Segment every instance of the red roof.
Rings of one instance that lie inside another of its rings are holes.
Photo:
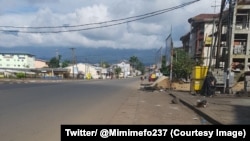
[[[200,14],[192,18],[188,19],[189,24],[190,23],[194,21],[195,22],[199,22],[212,21],[214,17],[215,18],[218,18],[219,15],[217,14]]]

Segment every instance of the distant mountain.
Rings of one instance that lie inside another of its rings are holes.
[[[55,47],[45,47],[41,48],[37,47],[15,47],[13,48],[0,48],[0,52],[3,53],[28,53],[36,56],[36,58],[45,60],[49,60],[53,57],[54,57],[58,54],[62,56],[62,60],[72,60],[74,55],[75,55],[77,63],[78,62],[99,63],[102,61],[108,62],[109,64],[116,63],[122,60],[128,60],[132,56],[136,56],[142,62],[143,62],[145,66],[152,65],[155,61],[156,49],[124,49],[102,48],[91,48],[75,47],[73,51],[69,46],[69,48]]]

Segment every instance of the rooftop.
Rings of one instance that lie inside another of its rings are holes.
[[[190,23],[195,22],[209,22],[213,21],[214,18],[217,18],[218,20],[219,14],[200,14],[196,16],[188,19],[189,24]]]

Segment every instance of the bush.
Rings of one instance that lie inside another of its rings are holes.
[[[25,78],[25,73],[19,72],[21,73],[17,73],[16,76],[18,78]]]

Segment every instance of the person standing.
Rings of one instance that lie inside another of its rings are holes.
[[[216,88],[216,84],[217,80],[216,79],[213,75],[212,72],[209,71],[207,74],[207,75],[202,86],[201,93],[201,95],[210,97],[214,96]]]
[[[141,84],[143,84],[144,78],[143,76],[140,77],[141,81]]]

